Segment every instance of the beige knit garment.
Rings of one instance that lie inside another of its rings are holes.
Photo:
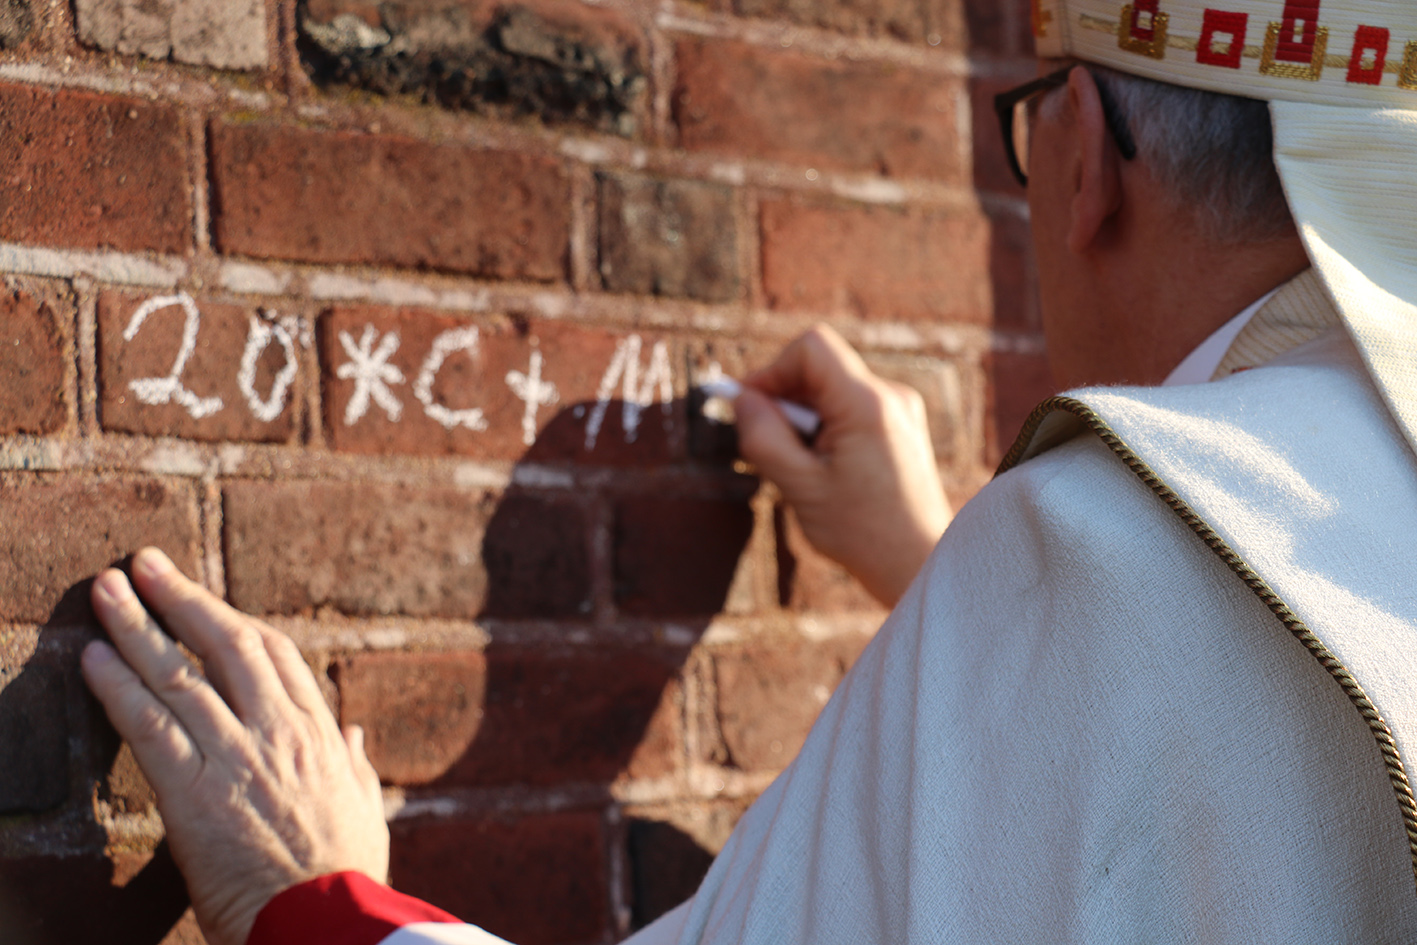
[[[1341,317],[1326,292],[1320,275],[1310,268],[1288,283],[1261,309],[1235,339],[1211,379],[1219,380],[1236,373],[1260,366],[1283,354],[1317,338],[1325,332],[1341,324]]]

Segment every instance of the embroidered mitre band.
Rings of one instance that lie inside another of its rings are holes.
[[[1040,56],[1075,58],[1176,85],[1270,101],[1274,121],[1276,162],[1296,221],[1311,258],[1411,448],[1417,451],[1417,229],[1412,222],[1417,216],[1417,3],[1412,0],[1109,0],[1032,0],[1032,24]]]

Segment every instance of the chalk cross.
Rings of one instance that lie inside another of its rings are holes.
[[[532,350],[527,374],[514,370],[507,373],[505,381],[517,397],[525,402],[522,426],[524,443],[529,446],[534,444],[537,430],[537,416],[541,406],[551,406],[559,402],[559,393],[554,383],[542,380],[544,360],[540,351]]]
[[[379,338],[378,330],[371,324],[366,326],[357,347],[348,331],[339,332],[339,341],[351,360],[337,368],[337,378],[355,380],[355,389],[346,407],[343,423],[350,427],[367,413],[371,399],[382,407],[391,421],[400,421],[403,406],[387,385],[405,383],[405,377],[397,367],[388,363],[388,359],[398,350],[400,343],[397,333],[389,331],[375,349],[375,343]]]

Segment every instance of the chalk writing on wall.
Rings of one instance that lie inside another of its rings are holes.
[[[186,293],[150,299],[137,309],[123,335],[125,341],[132,342],[145,322],[154,313],[173,306],[181,307],[186,315],[179,351],[169,375],[161,378],[147,378],[130,381],[129,388],[141,402],[151,405],[180,404],[195,418],[200,419],[214,414],[223,409],[224,403],[220,397],[200,397],[184,386],[180,378],[195,350],[200,323],[200,312],[194,300]]]
[[[273,422],[285,411],[290,389],[299,371],[298,346],[308,348],[311,343],[310,327],[304,319],[263,311],[261,317],[250,316],[247,339],[236,374],[237,385],[250,412],[262,422]],[[201,325],[201,311],[193,298],[186,293],[150,298],[135,311],[123,333],[124,342],[132,342],[153,314],[171,308],[180,308],[184,316],[182,336],[172,367],[167,376],[135,379],[127,385],[141,403],[156,406],[175,404],[183,408],[196,420],[214,416],[227,408],[221,396],[200,396],[187,387],[182,378],[196,349]],[[257,364],[272,343],[279,344],[284,356],[284,364],[273,379],[271,390],[263,397],[256,389]]]
[[[353,331],[340,330],[336,337],[344,362],[332,366],[334,377],[353,384],[341,418],[344,426],[355,426],[377,409],[392,423],[403,422],[409,394],[426,416],[448,430],[464,429],[478,434],[489,430],[488,416],[480,406],[453,407],[442,401],[436,389],[439,375],[454,357],[479,361],[483,339],[476,326],[453,327],[435,336],[421,362],[411,362],[406,351],[400,362],[421,364],[412,381],[393,360],[404,344],[399,332],[366,323],[356,338]],[[619,397],[624,441],[632,444],[638,439],[645,411],[658,404],[666,418],[672,414],[674,379],[668,343],[660,340],[649,346],[639,334],[619,338],[590,403],[572,412],[585,423],[584,449],[594,451],[615,398]],[[251,415],[263,423],[275,422],[285,411],[302,367],[300,350],[312,347],[312,333],[307,320],[265,310],[249,316],[246,341],[236,372],[237,387]],[[141,403],[151,405],[177,404],[198,420],[209,417],[229,408],[220,396],[202,396],[190,388],[183,377],[197,347],[203,316],[195,300],[185,292],[148,299],[135,310],[122,337],[131,343],[154,313],[171,308],[180,309],[185,319],[171,370],[166,376],[135,379],[127,385]],[[547,376],[549,366],[536,338],[532,336],[525,370],[507,370],[502,380],[523,406],[520,412],[521,440],[530,447],[536,440],[542,411],[563,402],[563,392]],[[257,370],[263,361],[279,365],[264,391]]]

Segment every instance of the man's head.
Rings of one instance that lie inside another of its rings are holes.
[[[1195,346],[1238,311],[1307,265],[1273,161],[1273,143],[1266,103],[1169,85],[1096,66],[1078,66],[1036,105],[1029,143],[1029,196],[1040,275],[1045,330],[1056,375],[1063,384],[1159,381]]]

